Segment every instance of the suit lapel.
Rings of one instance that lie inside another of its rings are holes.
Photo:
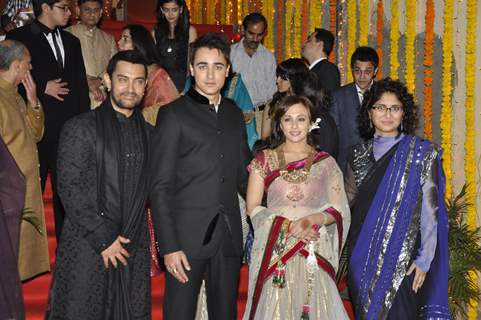
[[[53,51],[52,50],[48,41],[44,34],[40,28],[36,23],[32,23],[31,26],[31,30],[32,32],[35,36],[37,40],[38,46],[39,46],[38,51],[48,55],[50,61],[48,63],[58,69],[59,73],[61,73],[61,71],[57,64],[57,62]],[[62,40],[63,42],[63,37]]]

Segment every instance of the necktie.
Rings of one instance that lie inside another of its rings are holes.
[[[62,55],[60,49],[60,48],[57,42],[56,35],[57,31],[55,30],[51,32],[51,33],[54,45],[56,55],[57,59],[57,63],[61,71],[62,69],[63,71],[63,62]]]

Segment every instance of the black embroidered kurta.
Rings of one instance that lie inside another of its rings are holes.
[[[67,212],[65,222],[57,252],[56,261],[50,296],[48,319],[80,319],[84,320],[97,319],[151,319],[150,290],[150,273],[149,236],[145,211],[145,162],[147,158],[147,127],[139,111],[129,118],[114,112],[109,101],[94,111],[79,116],[68,122],[63,129],[58,153],[59,193]],[[129,238],[132,242],[125,246],[131,256],[128,260],[128,266],[105,269],[101,254],[119,235]]]

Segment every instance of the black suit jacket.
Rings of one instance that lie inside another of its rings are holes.
[[[237,192],[245,196],[248,174],[246,168],[252,156],[247,143],[246,131],[242,113],[232,100],[222,98],[217,114],[206,98],[192,88],[187,94],[159,110],[156,127],[151,141],[152,183],[150,198],[153,219],[160,252],[163,255],[181,250],[190,258],[208,258],[216,253],[221,243],[230,248],[226,255],[238,256],[242,255],[242,237],[241,222]]]
[[[43,107],[45,115],[45,129],[44,136],[41,143],[52,148],[52,152],[56,152],[56,150],[61,128],[66,121],[74,116],[90,109],[90,104],[86,74],[81,51],[80,42],[77,38],[69,33],[62,30],[60,32],[64,48],[65,56],[64,69],[60,69],[56,61],[55,56],[46,38],[43,33],[39,22],[35,21],[30,24],[11,31],[7,35],[7,39],[12,39],[22,42],[30,52],[32,68],[32,75],[37,87],[37,95]],[[45,89],[48,81],[59,78],[63,81],[68,83],[69,93],[63,97],[65,101],[60,101],[46,94]],[[25,97],[25,92],[22,86],[20,86],[20,94]]]
[[[340,73],[338,67],[334,64],[328,61],[328,59],[324,59],[316,64],[311,70],[311,72],[314,72],[317,76],[320,82],[321,86],[329,92],[331,92],[340,87]]]
[[[358,116],[360,108],[360,103],[355,83],[353,82],[341,87],[332,93],[332,104],[330,110],[332,116],[337,126],[339,138],[339,154],[337,160],[341,169],[345,172],[347,164],[347,159],[351,148],[362,140],[359,134],[358,125]]]

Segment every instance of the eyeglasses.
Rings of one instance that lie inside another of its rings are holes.
[[[70,10],[69,6],[62,6],[52,5],[52,7],[54,7],[64,11],[65,12],[70,12]]]
[[[402,112],[403,111],[403,107],[398,105],[393,105],[389,107],[385,105],[381,104],[377,104],[372,106],[372,109],[376,110],[377,112],[385,114],[388,110],[391,114],[396,115]]]

